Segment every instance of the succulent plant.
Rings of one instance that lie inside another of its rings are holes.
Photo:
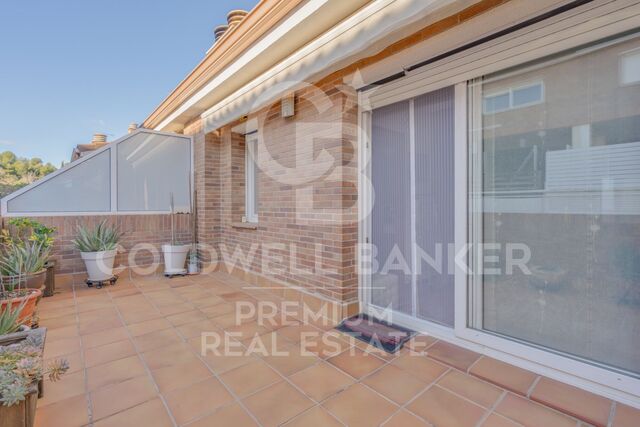
[[[84,226],[78,226],[78,235],[74,241],[75,247],[81,252],[98,252],[116,249],[118,243],[123,234],[115,227],[107,225],[106,220],[103,220],[95,227],[91,229]]]
[[[35,383],[47,375],[51,381],[57,381],[69,368],[68,362],[63,359],[56,360],[46,367],[42,367],[42,337],[33,335],[18,343],[6,346],[0,346],[0,402],[5,406],[12,406],[25,399]]]

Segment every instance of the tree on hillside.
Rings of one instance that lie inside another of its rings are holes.
[[[29,159],[17,157],[14,153],[8,151],[0,153],[0,198],[8,194],[23,186],[27,185],[56,170],[56,168],[50,163],[43,163],[42,159],[36,158]]]

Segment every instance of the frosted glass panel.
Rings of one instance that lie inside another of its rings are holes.
[[[454,241],[454,87],[447,87],[414,99],[415,123],[415,194],[417,259],[420,267],[416,272],[417,315],[422,318],[453,326],[454,314],[454,281],[453,270],[448,268],[449,260],[448,248]]]
[[[481,288],[482,328],[640,375],[640,85],[622,85],[619,77],[627,75],[633,67],[624,61],[625,53],[640,47],[638,38],[574,53],[571,57],[487,77],[471,89],[470,95],[476,98],[479,90],[484,96],[543,80],[545,96],[541,103],[499,112],[485,108],[479,124],[472,124],[472,129],[483,128],[473,162],[482,165],[481,183],[474,183],[481,191],[473,227],[484,243],[499,244],[499,249],[488,254],[503,254],[500,263],[489,265],[500,270],[485,274],[477,280]],[[531,254],[526,271],[515,267],[510,275],[507,268],[508,244],[525,244]]]
[[[7,208],[9,213],[67,212],[105,212],[110,210],[110,149],[77,164],[72,164],[70,168],[63,171],[58,175],[45,181],[24,193],[8,201]]]
[[[411,222],[410,211],[411,203],[410,180],[410,135],[409,102],[407,101],[376,109],[372,113],[371,153],[372,183],[375,196],[371,217],[372,235],[372,242],[377,249],[377,260],[379,264],[379,271],[372,275],[371,284],[372,303],[383,308],[389,307],[397,311],[412,314],[413,303],[411,277],[412,256],[411,245]]]
[[[141,132],[122,142],[117,146],[118,211],[168,211],[170,204],[170,194],[173,193],[176,210],[187,211],[190,206],[189,186],[190,178],[190,140],[186,138]]]

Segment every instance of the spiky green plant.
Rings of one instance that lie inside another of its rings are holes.
[[[42,271],[51,254],[51,247],[44,242],[39,242],[33,241],[22,244],[12,243],[4,245],[0,259],[0,275],[10,277],[23,276]]]
[[[0,313],[0,336],[18,331],[22,324],[19,320],[20,315],[22,312],[27,302],[26,298],[19,306],[13,307],[9,304]]]
[[[75,247],[81,252],[98,252],[116,249],[118,243],[122,236],[122,234],[117,227],[107,225],[107,221],[103,220],[95,228],[90,228],[83,226],[78,226],[78,235],[74,241]]]

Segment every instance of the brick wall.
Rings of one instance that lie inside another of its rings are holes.
[[[232,133],[233,123],[207,135],[203,134],[200,118],[185,128],[185,133],[196,136],[196,184],[199,210],[198,229],[199,242],[215,246],[219,260],[222,246],[230,253],[239,248],[245,254],[253,254],[250,262],[239,269],[249,273],[246,277],[257,282],[272,280],[333,301],[348,304],[358,299],[358,285],[356,263],[356,249],[358,229],[357,190],[358,177],[357,150],[357,96],[355,90],[344,85],[343,78],[360,68],[374,63],[447,30],[509,0],[483,0],[460,12],[436,22],[401,40],[383,48],[373,56],[360,60],[324,77],[296,92],[295,117],[281,118],[279,103],[252,113],[248,119],[258,118],[261,139],[259,143],[267,153],[260,151],[259,194],[259,222],[255,230],[236,226],[244,214],[244,141],[242,135]],[[287,249],[271,251],[279,258],[268,263],[273,267],[265,270],[262,262],[265,255],[264,244],[285,244]],[[251,248],[257,244],[262,245],[253,253]],[[301,272],[300,269],[312,269],[312,273]]]
[[[110,224],[116,224],[124,234],[121,242],[122,250],[117,256],[115,266],[130,266],[129,259],[130,251],[137,243],[148,243],[157,249],[160,262],[162,262],[161,245],[170,241],[171,237],[171,223],[169,215],[115,215],[113,216],[70,216],[38,217],[32,218],[48,226],[56,227],[57,231],[54,236],[53,258],[56,262],[56,274],[80,273],[85,271],[84,264],[73,244],[73,240],[76,236],[78,225],[94,226],[106,218]],[[176,215],[176,235],[178,240],[185,243],[191,243],[190,220],[190,214]],[[132,259],[137,265],[148,266],[153,262],[153,255],[148,251],[141,251]],[[8,219],[2,218],[5,226]]]

